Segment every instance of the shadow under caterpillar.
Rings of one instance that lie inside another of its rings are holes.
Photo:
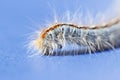
[[[57,23],[52,25],[45,29],[41,31],[40,30],[40,34],[38,34],[37,38],[31,41],[30,44],[32,47],[33,48],[43,55],[61,56],[64,55],[71,55],[88,54],[95,53],[95,52],[118,48],[120,45],[120,18],[116,18],[104,24],[97,25],[93,26],[83,26],[77,25],[73,23]]]

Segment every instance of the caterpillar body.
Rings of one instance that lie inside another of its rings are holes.
[[[108,49],[112,49],[116,48],[120,46],[120,18],[116,18],[104,24],[97,25],[93,26],[92,25],[86,26],[77,25],[73,23],[58,23],[54,24],[43,30],[38,34],[37,38],[31,41],[30,44],[32,44],[32,48],[33,48],[43,55],[72,55],[85,54],[90,53],[88,54],[94,53],[98,51],[103,51]]]

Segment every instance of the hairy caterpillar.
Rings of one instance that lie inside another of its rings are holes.
[[[39,31],[40,33],[36,36],[38,37],[30,42],[30,47],[33,46],[31,47],[39,52],[37,53],[40,53],[44,55],[76,55],[80,54],[93,53],[99,51],[103,51],[107,49],[113,49],[119,47],[120,43],[120,18],[116,18],[104,24],[97,25],[91,26],[92,25],[86,26],[82,26],[72,23],[57,23],[52,25],[45,29],[41,31]]]

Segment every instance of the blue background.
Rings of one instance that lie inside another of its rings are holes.
[[[29,55],[25,46],[24,46],[27,41],[27,37],[33,32],[40,27],[39,24],[45,24],[46,19],[48,21],[53,19],[53,11],[52,6],[56,10],[58,14],[61,14],[65,12],[63,11],[69,10],[73,13],[78,7],[79,5],[82,9],[84,14],[84,10],[88,10],[92,12],[93,15],[97,13],[98,12],[102,12],[106,10],[112,2],[111,0],[74,0],[76,1],[70,0],[0,0],[0,80],[120,80],[120,49],[117,49],[113,51],[109,51],[103,52],[100,54],[87,55],[71,56],[67,56],[47,57],[43,56],[43,57],[38,56],[32,57],[28,57]]]

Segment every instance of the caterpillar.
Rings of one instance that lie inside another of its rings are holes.
[[[102,24],[104,23],[102,23],[98,25],[92,25],[84,26],[78,25],[74,23],[61,22],[57,23],[51,25],[47,28],[40,31],[39,30],[39,34],[37,34],[37,37],[30,42],[30,47],[31,45],[33,49],[37,51],[43,55],[54,55],[58,56],[63,55],[71,55],[88,54],[95,53],[95,52],[118,48],[120,45],[120,19],[119,17]]]

